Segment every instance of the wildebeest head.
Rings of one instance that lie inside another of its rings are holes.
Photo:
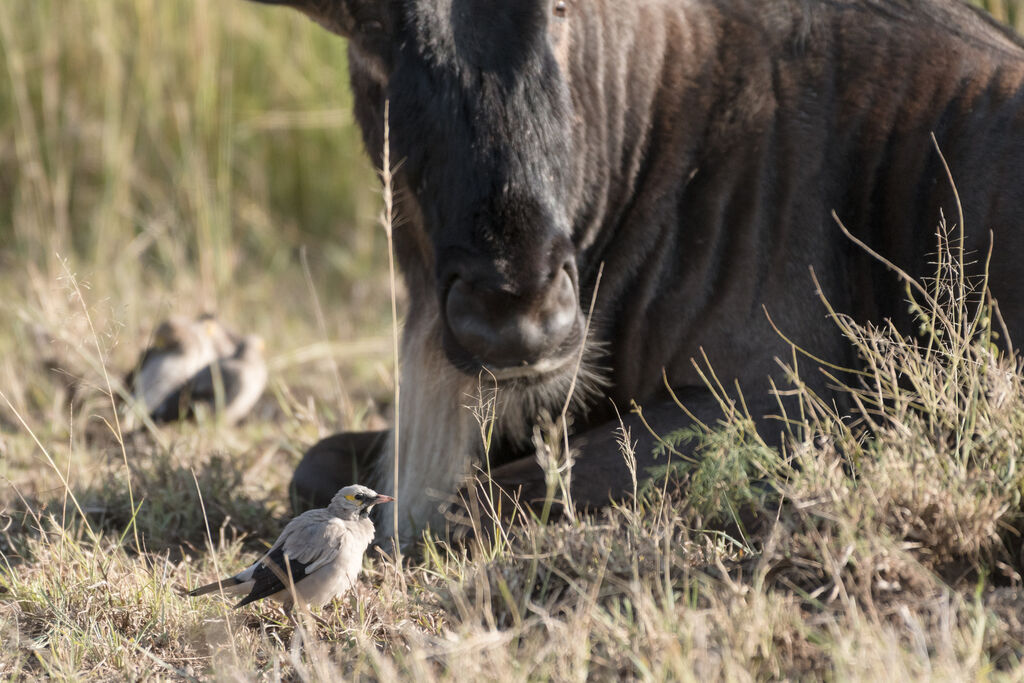
[[[426,237],[417,258],[431,265],[444,326],[444,351],[455,365],[472,373],[486,366],[497,378],[538,377],[568,367],[584,339],[572,229],[572,109],[567,79],[557,56],[564,46],[566,2],[555,0],[259,0],[299,8],[327,28],[350,39],[351,54],[382,99],[390,101],[390,158],[400,163],[399,189],[408,194],[400,198]],[[368,124],[362,121],[371,155],[378,135],[365,132]]]

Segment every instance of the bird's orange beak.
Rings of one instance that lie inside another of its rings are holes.
[[[393,497],[381,494],[378,494],[375,500],[375,504],[379,504],[388,502],[392,502],[395,500]]]

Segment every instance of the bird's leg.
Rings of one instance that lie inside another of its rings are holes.
[[[300,653],[304,643],[306,635],[310,630],[310,624],[304,617],[311,617],[322,625],[324,622],[311,612],[308,606],[302,605],[297,606],[293,603],[287,607],[287,612],[289,620],[293,627],[293,634],[289,644],[289,648],[296,656]]]
[[[322,617],[310,611],[309,614],[320,626],[326,629],[330,629],[330,625],[328,621]]]
[[[309,607],[304,605],[296,608],[293,603],[286,608],[281,607],[290,622],[297,631],[304,628],[309,624],[304,622],[304,617],[309,617],[318,625],[325,628],[330,628],[329,622],[322,617],[314,613]]]
[[[288,648],[292,655],[296,657],[300,655],[302,649],[305,631],[297,621],[293,620],[293,631],[292,636],[289,641]]]

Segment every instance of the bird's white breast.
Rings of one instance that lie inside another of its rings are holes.
[[[308,575],[303,580],[296,583],[296,590],[303,601],[314,606],[319,606],[327,603],[337,597],[341,597],[353,587],[361,570],[363,557],[374,534],[373,524],[366,518],[346,521],[334,517],[327,524],[325,536],[337,544],[337,554],[333,561],[324,565]]]

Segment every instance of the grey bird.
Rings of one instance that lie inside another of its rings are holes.
[[[230,357],[216,359],[200,369],[179,387],[168,394],[152,412],[153,419],[157,421],[171,421],[191,416],[198,404],[207,404],[220,412],[219,416],[226,424],[235,424],[249,413],[261,396],[267,381],[267,368],[263,353],[265,346],[262,338],[256,335],[248,335],[238,343]]]
[[[364,554],[376,532],[368,514],[375,505],[393,501],[392,497],[378,493],[364,486],[352,485],[338,491],[327,507],[307,511],[290,521],[268,552],[253,564],[235,575],[194,589],[187,594],[194,597],[222,590],[226,594],[245,595],[234,607],[240,607],[263,598],[273,598],[290,607],[295,595],[300,602],[312,606],[321,606],[351,590],[360,571]]]
[[[135,370],[126,377],[125,382],[144,412],[149,413],[164,403],[168,396],[179,389],[194,375],[219,357],[233,353],[238,343],[237,338],[215,318],[207,313],[193,320],[180,316],[174,316],[160,324],[155,331],[152,343],[141,355]]]

